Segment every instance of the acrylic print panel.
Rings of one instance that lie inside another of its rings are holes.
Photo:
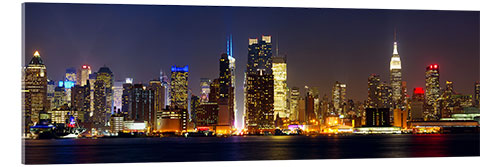
[[[328,159],[363,158],[437,157],[479,156],[480,103],[479,96],[479,11],[386,10],[314,8],[240,7],[80,4],[24,3],[24,43],[22,95],[23,101],[23,164],[38,164],[210,161]]]

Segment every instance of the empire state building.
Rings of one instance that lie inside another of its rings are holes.
[[[397,48],[397,42],[394,42],[393,55],[390,62],[390,83],[392,90],[392,99],[394,108],[401,108],[402,90],[402,77],[401,68],[402,70],[400,57]]]

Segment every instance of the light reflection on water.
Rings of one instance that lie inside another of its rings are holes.
[[[170,138],[132,138],[110,139],[71,139],[49,140],[25,140],[25,161],[29,164],[74,163],[151,162],[194,161],[258,160],[320,159],[355,158],[428,157],[459,156],[479,156],[479,134],[440,134],[438,135],[383,135],[313,136],[252,136],[219,138],[211,137],[189,138],[176,137]]]

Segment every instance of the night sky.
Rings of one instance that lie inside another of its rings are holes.
[[[188,6],[180,6],[57,4],[43,4],[29,3],[24,5],[25,26],[25,59],[22,63],[28,63],[35,50],[39,50],[48,72],[49,79],[62,81],[66,68],[71,67],[77,68],[84,64],[89,64],[94,72],[105,64],[114,72],[115,80],[122,80],[126,77],[133,77],[135,83],[146,83],[150,80],[158,78],[160,69],[168,72],[172,65],[189,65],[189,86],[196,95],[200,93],[199,79],[204,77],[213,79],[218,77],[218,69],[220,54],[226,52],[226,37],[232,33],[234,56],[236,60],[236,95],[239,111],[243,111],[243,75],[246,68],[248,49],[248,39],[268,35],[272,36],[274,50],[279,43],[279,55],[287,55],[289,88],[296,86],[304,93],[304,86],[318,86],[322,97],[325,93],[331,99],[331,90],[335,81],[347,83],[347,98],[362,101],[367,98],[367,77],[373,73],[380,74],[383,81],[389,81],[389,64],[392,53],[395,27],[397,31],[398,50],[402,61],[403,81],[407,81],[409,93],[415,87],[425,87],[425,67],[432,63],[439,63],[441,87],[446,80],[453,81],[456,92],[472,95],[474,82],[479,80],[479,11],[380,10],[352,9],[289,8],[198,7]]]

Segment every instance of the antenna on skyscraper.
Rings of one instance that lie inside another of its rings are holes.
[[[276,37],[276,56],[279,57],[279,47],[278,38],[278,34]]]
[[[396,42],[397,38],[396,39],[397,35],[397,30],[395,26],[394,28],[394,42]]]

